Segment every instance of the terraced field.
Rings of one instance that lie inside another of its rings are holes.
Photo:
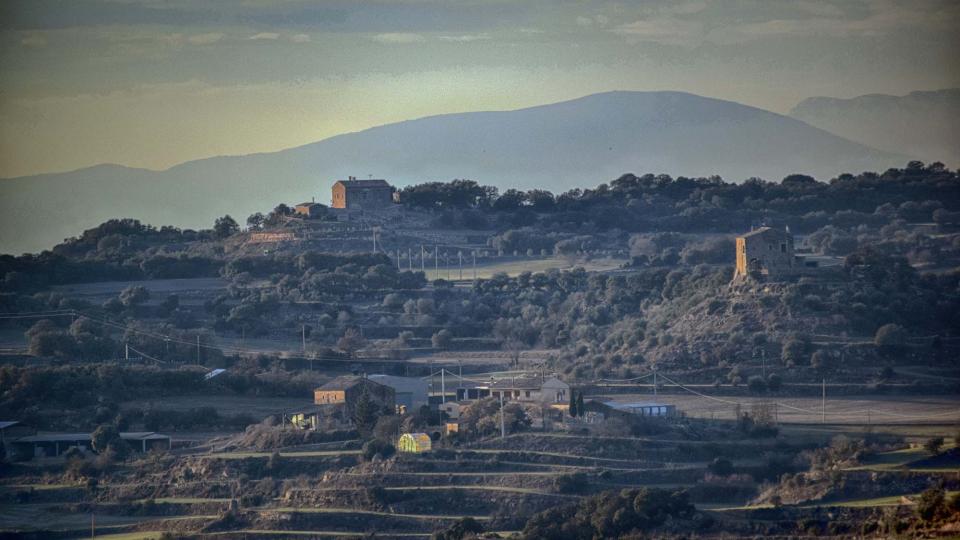
[[[529,434],[453,449],[441,449],[421,455],[402,455],[380,462],[359,462],[358,449],[282,451],[278,460],[268,452],[237,451],[188,454],[173,459],[166,473],[154,474],[141,483],[125,481],[103,482],[96,490],[97,505],[90,504],[94,495],[81,485],[31,485],[20,482],[3,485],[0,495],[6,503],[2,528],[26,531],[42,523],[44,528],[61,531],[87,531],[92,513],[101,528],[119,538],[143,538],[165,529],[207,537],[219,537],[239,533],[253,537],[288,536],[340,537],[363,534],[374,529],[386,537],[420,537],[469,515],[490,530],[513,531],[523,527],[526,516],[601,490],[636,486],[695,487],[703,478],[705,459],[674,459],[668,464],[662,458],[682,441],[624,437],[607,455],[597,455],[580,446],[577,438]],[[578,474],[581,482],[572,488],[562,488],[558,482]],[[730,506],[745,502],[741,494],[731,492]],[[56,513],[58,520],[45,519]],[[739,462],[749,466],[749,458]]]

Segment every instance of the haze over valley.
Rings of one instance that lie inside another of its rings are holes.
[[[955,0],[323,0],[3,0],[0,14],[0,538],[146,540],[194,539],[665,540],[789,539],[866,540],[957,538],[960,522],[960,3]]]

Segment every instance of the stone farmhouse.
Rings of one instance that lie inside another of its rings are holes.
[[[783,278],[794,274],[803,266],[803,262],[795,256],[793,237],[789,232],[769,227],[761,227],[736,238],[736,263],[734,279],[748,277],[763,278],[774,280]]]
[[[314,405],[331,405],[343,409],[345,418],[351,418],[357,403],[361,396],[365,393],[382,408],[391,410],[395,409],[395,402],[396,398],[394,389],[390,387],[361,376],[341,376],[330,381],[314,391]]]
[[[390,207],[394,201],[394,188],[386,180],[378,179],[359,180],[352,176],[345,180],[337,180],[332,187],[332,208],[352,210],[375,210]]]

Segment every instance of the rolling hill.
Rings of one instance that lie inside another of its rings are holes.
[[[741,104],[676,92],[609,92],[564,102],[511,111],[462,113],[434,116],[376,127],[277,152],[201,159],[156,172],[107,164],[75,171],[0,180],[0,252],[13,253],[43,249],[112,217],[132,217],[151,223],[197,228],[210,226],[217,215],[232,214],[241,224],[251,212],[268,210],[281,202],[294,203],[314,197],[327,203],[333,179],[374,174],[398,185],[433,180],[470,179],[504,188],[546,188],[556,193],[575,187],[591,187],[627,172],[693,176],[720,175],[733,181],[755,176],[776,180],[790,173],[805,173],[824,179],[845,171],[879,170],[905,164],[907,157],[866,147],[788,117]]]
[[[960,125],[957,121],[960,116],[960,89],[948,89],[936,91],[920,91],[901,96],[878,94],[865,95],[849,99],[821,97],[810,98],[797,105],[789,114],[793,117],[830,132],[875,148],[912,155],[927,162],[941,161],[952,168],[960,166]]]

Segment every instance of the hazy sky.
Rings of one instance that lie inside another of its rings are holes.
[[[204,156],[270,151],[308,143],[339,133],[431,114],[487,109],[508,109],[552,102],[606,90],[678,90],[728,99],[785,113],[802,98],[819,95],[850,97],[867,93],[903,93],[960,86],[960,3],[955,0],[712,0],[627,2],[536,0],[424,0],[289,2],[258,0],[7,0],[0,2],[0,177],[67,170],[104,162],[159,169]]]

